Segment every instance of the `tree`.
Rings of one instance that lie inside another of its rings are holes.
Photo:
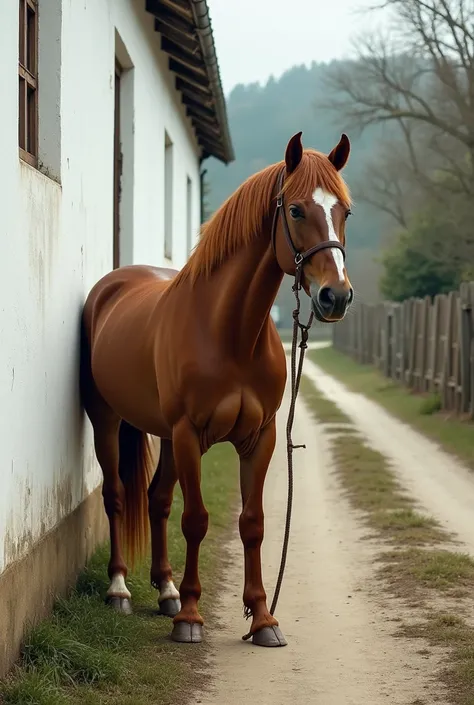
[[[349,67],[347,63],[334,65],[327,74],[327,85],[333,95],[330,101],[331,110],[338,109],[344,115],[345,123],[355,123],[363,130],[367,125],[397,123],[404,146],[406,162],[422,186],[438,198],[447,199],[446,183],[452,192],[461,193],[470,198],[474,197],[474,22],[474,0],[385,0],[379,7],[389,7],[393,10],[394,28],[389,36],[370,37],[359,40],[358,60]]]
[[[470,228],[470,223],[465,219],[462,210],[455,208],[451,211],[445,208],[443,204],[439,203],[411,217],[407,229],[397,234],[392,244],[384,253],[381,259],[381,263],[384,270],[380,282],[381,292],[387,299],[400,300],[414,296],[433,296],[439,293],[445,293],[458,287],[461,281],[470,279],[473,275],[474,253],[474,243],[472,238],[465,237],[460,240],[452,234]],[[462,224],[452,219],[462,220]]]
[[[381,259],[384,272],[380,283],[383,295],[399,300],[408,296],[431,295],[457,287],[460,281],[470,275],[467,264],[474,256],[474,229],[470,226],[474,183],[474,0],[382,0],[378,7],[390,8],[394,16],[390,36],[367,37],[359,42],[358,60],[351,64],[335,63],[327,74],[326,85],[332,93],[329,103],[331,111],[337,109],[344,117],[344,126],[356,124],[362,133],[368,126],[381,128],[378,150],[366,167],[365,177],[355,195],[391,217],[400,229],[394,242]],[[389,138],[383,132],[384,126],[392,126]]]

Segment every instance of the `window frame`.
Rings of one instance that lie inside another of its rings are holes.
[[[38,164],[38,0],[19,0],[19,49],[18,72],[19,81],[18,116],[18,128],[19,154],[20,158],[31,166],[37,168]]]
[[[186,257],[189,258],[193,248],[193,203],[193,182],[188,173],[186,179]]]
[[[164,233],[163,252],[165,260],[172,262],[174,245],[173,221],[174,215],[173,210],[174,186],[174,144],[167,130],[165,130],[164,151],[164,166],[163,170],[164,174]]]

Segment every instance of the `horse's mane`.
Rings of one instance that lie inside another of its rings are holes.
[[[239,249],[249,244],[260,232],[264,219],[269,213],[277,177],[284,165],[284,160],[265,168],[251,176],[230,196],[201,228],[201,237],[187,263],[172,281],[171,286],[189,278],[194,283],[199,275],[209,276],[213,270],[235,253]],[[290,200],[305,200],[319,187],[332,194],[349,208],[350,202],[349,189],[340,174],[322,153],[310,149],[304,151],[300,164],[285,181],[283,191]]]

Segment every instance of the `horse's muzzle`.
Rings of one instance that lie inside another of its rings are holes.
[[[324,286],[315,291],[311,286],[311,302],[312,310],[317,320],[324,322],[333,323],[342,319],[347,311],[353,300],[354,296],[353,288]]]

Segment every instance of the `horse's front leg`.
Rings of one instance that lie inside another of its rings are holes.
[[[276,435],[275,419],[261,433],[256,444],[250,453],[240,452],[241,489],[243,509],[238,522],[245,555],[245,581],[243,597],[246,612],[252,616],[251,634],[254,645],[272,647],[285,646],[287,643],[278,625],[278,621],[269,612],[262,578],[261,555],[261,546],[264,535],[263,493],[266,474],[275,447]]]
[[[179,642],[202,642],[202,632],[203,620],[198,610],[198,604],[201,594],[201,585],[199,579],[198,568],[199,548],[208,530],[208,513],[203,502],[200,485],[201,477],[201,449],[199,439],[195,429],[188,419],[184,418],[173,428],[173,452],[176,470],[183,494],[184,504],[184,510],[182,516],[182,529],[187,545],[185,569],[183,578],[179,589],[181,601],[181,609],[174,619],[174,626],[172,634],[172,639]]]

